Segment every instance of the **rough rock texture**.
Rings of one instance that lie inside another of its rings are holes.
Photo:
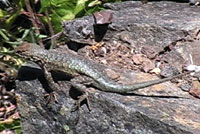
[[[104,37],[104,41],[107,40],[110,42],[117,41],[121,40],[133,46],[137,46],[137,48],[144,45],[150,45],[159,51],[162,51],[164,47],[168,45],[184,38],[188,35],[190,35],[191,30],[195,30],[200,28],[200,18],[199,20],[200,15],[199,13],[200,9],[197,7],[192,7],[188,5],[188,3],[163,2],[156,2],[148,3],[147,5],[143,5],[139,2],[124,2],[123,4],[119,3],[115,4],[106,4],[105,7],[110,8],[114,13],[113,18],[113,22],[108,27],[107,33]],[[73,40],[87,40],[90,35],[94,37],[93,26],[94,22],[92,16],[88,16],[76,20],[71,22],[71,21],[66,22],[63,24],[64,30],[65,35],[69,37]]]
[[[134,94],[120,95],[111,93],[107,93],[92,89],[88,89],[92,112],[89,112],[86,105],[82,105],[80,111],[73,112],[74,102],[73,98],[74,98],[73,94],[76,94],[74,90],[70,88],[66,81],[60,81],[60,91],[57,92],[58,102],[47,105],[44,96],[45,92],[43,88],[46,84],[43,78],[41,71],[36,68],[30,68],[30,66],[23,66],[19,73],[19,81],[17,81],[18,93],[20,94],[21,98],[19,109],[22,120],[22,126],[24,133],[35,134],[40,134],[53,133],[57,134],[69,132],[76,133],[123,133],[127,134],[131,133],[148,134],[182,134],[197,133],[199,130],[199,111],[197,111],[199,107],[197,100],[188,95],[188,93],[182,91],[175,85],[169,82],[161,84],[145,89],[141,89],[138,93]],[[120,75],[125,77],[133,82],[137,82],[132,78],[137,78],[138,81],[149,80],[152,76],[145,74],[138,74],[136,77],[134,73],[127,72]],[[53,77],[57,80],[62,79],[60,75]]]
[[[60,84],[60,89],[57,93],[58,103],[46,105],[44,97],[45,92],[43,88],[48,89],[41,71],[38,67],[24,66],[19,72],[19,79],[16,83],[17,87],[17,92],[22,97],[18,107],[22,122],[23,134],[45,134],[49,133],[54,134],[71,133],[84,134],[88,133],[129,134],[198,134],[200,131],[200,105],[199,100],[191,96],[186,92],[181,91],[175,84],[168,82],[140,90],[136,93],[124,95],[103,92],[93,89],[88,89],[91,106],[92,111],[89,112],[85,104],[81,106],[80,111],[73,111],[74,99],[76,99],[78,94],[74,89],[70,89],[70,86],[65,77],[58,74],[54,74],[54,79]],[[108,26],[107,32],[103,40],[107,43],[120,42],[135,47],[139,50],[143,46],[150,46],[155,49],[157,53],[167,53],[169,55],[167,61],[176,64],[179,69],[181,63],[189,61],[188,56],[191,52],[194,57],[195,62],[198,62],[198,58],[200,51],[198,48],[199,41],[191,42],[197,35],[196,30],[200,29],[200,8],[196,7],[192,7],[185,3],[163,2],[154,2],[143,5],[139,2],[123,2],[125,3],[109,4],[105,6],[110,8],[114,14],[113,23]],[[94,37],[93,30],[93,20],[91,16],[87,16],[73,21],[63,23],[65,35],[72,38],[73,43],[84,43],[91,42],[90,36]],[[120,75],[128,83],[138,82],[157,78],[147,74],[123,71]],[[175,48],[169,52],[164,51],[170,44],[175,45]],[[196,47],[191,47],[192,43]]]

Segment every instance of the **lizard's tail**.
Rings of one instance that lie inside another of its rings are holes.
[[[185,72],[187,73],[182,73],[171,77],[162,79],[158,79],[150,81],[138,83],[136,83],[129,85],[125,85],[119,84],[115,82],[113,83],[114,82],[110,83],[108,81],[108,83],[104,81],[105,82],[100,82],[103,84],[100,86],[105,87],[101,89],[107,92],[123,93],[129,93],[133,91],[135,91],[139,89],[145,88],[153,85],[158,84],[171,80],[175,78],[180,77],[184,75],[191,73],[189,72]]]

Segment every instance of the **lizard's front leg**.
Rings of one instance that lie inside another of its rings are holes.
[[[54,81],[51,74],[45,65],[41,66],[41,67],[44,73],[44,76],[47,81],[50,92],[51,93],[49,93],[46,95],[45,96],[47,100],[47,104],[48,104],[53,101],[58,102],[57,98],[54,91],[58,91],[59,89],[59,85],[56,83]]]
[[[90,107],[90,103],[88,97],[87,87],[86,86],[91,84],[92,80],[92,79],[86,76],[80,76],[82,75],[78,76],[77,76],[70,80],[72,81],[70,81],[72,86],[73,87],[82,93],[82,95],[80,96],[78,96],[78,100],[76,102],[76,106],[74,110],[76,110],[80,108],[81,104],[81,101],[82,103],[85,99],[86,100],[86,104],[89,111],[91,111]]]

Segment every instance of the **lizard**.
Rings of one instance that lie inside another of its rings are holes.
[[[52,77],[50,71],[54,71],[61,72],[73,78],[70,81],[71,85],[83,93],[82,97],[80,97],[77,103],[78,105],[85,99],[86,99],[88,104],[89,102],[87,98],[87,94],[85,89],[87,88],[86,85],[91,85],[91,86],[103,91],[108,92],[118,93],[121,94],[130,93],[139,89],[148,87],[157,84],[165,82],[184,75],[189,73],[190,72],[183,73],[173,76],[161,79],[158,79],[139,83],[127,84],[120,84],[115,81],[108,76],[105,70],[106,66],[100,64],[96,62],[85,57],[79,55],[74,52],[69,51],[65,52],[56,50],[57,49],[46,50],[42,48],[38,45],[33,43],[27,43],[27,42],[20,44],[15,50],[16,54],[20,56],[21,57],[34,62],[40,65],[44,72],[45,77],[48,81],[49,87],[52,87],[51,91],[52,93],[56,90],[58,90],[58,86],[55,84],[58,84],[54,82]]]

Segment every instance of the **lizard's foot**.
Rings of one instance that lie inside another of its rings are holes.
[[[92,79],[86,76],[80,76],[82,75],[75,77],[71,80],[71,83],[72,87],[76,89],[80,94],[79,95],[81,96],[76,97],[79,99],[77,100],[76,101],[75,110],[78,110],[82,104],[83,100],[85,104],[85,100],[86,102],[86,104],[89,111],[91,111],[90,106],[89,100],[88,97],[87,86],[85,85],[90,85],[92,81]]]
[[[56,92],[52,92],[50,93],[44,95],[46,96],[44,96],[47,103],[45,104],[49,105],[48,104],[53,102],[58,103],[57,97],[55,93]]]
[[[72,111],[76,111],[77,110],[81,107],[81,103],[85,100],[86,100],[86,104],[89,111],[91,111],[90,104],[88,97],[88,93],[86,92],[87,93],[82,94],[84,95],[78,96],[78,100],[76,100],[75,105],[74,109],[73,107],[72,110]]]

